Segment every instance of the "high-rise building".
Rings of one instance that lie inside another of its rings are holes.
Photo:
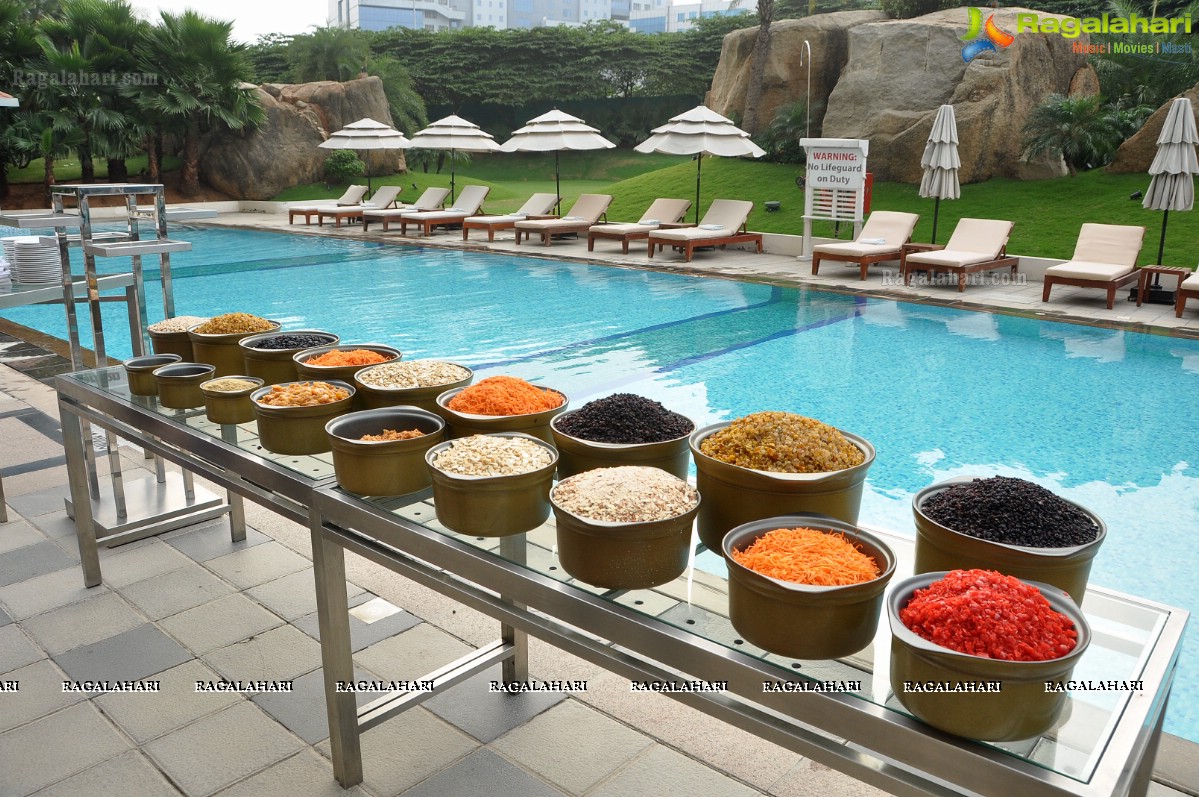
[[[735,0],[704,0],[671,4],[668,0],[631,0],[628,24],[631,30],[644,33],[656,33],[685,31],[693,27],[695,19],[730,14],[738,14],[752,9]]]
[[[390,27],[422,28],[435,31],[474,26],[500,28],[528,28],[559,25],[580,25],[595,20],[609,19],[628,20],[630,0],[330,0],[328,25],[369,30],[383,30]]]

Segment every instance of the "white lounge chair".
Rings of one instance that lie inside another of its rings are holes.
[[[653,230],[673,226],[689,226],[679,224],[692,204],[690,200],[682,199],[658,198],[649,207],[637,223],[609,223],[594,225],[588,229],[588,250],[593,252],[596,239],[616,240],[621,242],[623,254],[628,254],[630,241],[646,239]]]
[[[516,212],[509,214],[486,216],[471,216],[463,220],[462,226],[463,240],[467,240],[471,229],[481,229],[487,231],[489,241],[494,241],[494,236],[497,231],[514,228],[516,223],[530,217],[543,216],[550,213],[557,201],[556,195],[551,193],[535,193]]]
[[[660,251],[666,245],[684,252],[685,262],[690,262],[696,248],[722,246],[732,243],[755,243],[758,254],[763,251],[762,233],[746,232],[745,226],[753,205],[751,201],[715,199],[697,226],[680,229],[654,231],[648,237],[648,256],[652,258],[656,250]]]
[[[310,224],[311,216],[316,215],[322,210],[338,207],[359,205],[367,190],[367,186],[357,185],[351,185],[341,197],[335,200],[325,200],[318,202],[306,202],[288,207],[290,225],[296,216],[301,215],[305,216],[305,224]]]
[[[516,243],[520,244],[523,237],[530,238],[535,234],[540,235],[543,246],[549,246],[553,235],[578,234],[586,231],[603,217],[613,200],[612,195],[590,194],[581,194],[567,214],[559,218],[526,220],[515,223]]]
[[[1145,231],[1143,226],[1084,223],[1081,228],[1077,244],[1071,260],[1048,268],[1045,273],[1043,285],[1043,301],[1048,303],[1053,285],[1058,284],[1105,289],[1107,293],[1106,309],[1113,309],[1117,288],[1140,279],[1135,266],[1143,242]]]
[[[950,238],[944,246],[930,247],[918,252],[906,251],[901,261],[901,270],[905,286],[909,284],[911,272],[917,270],[957,274],[958,292],[964,291],[969,273],[1009,267],[1013,275],[1017,272],[1019,259],[1006,255],[1006,244],[1015,223],[1004,220],[962,218],[958,222]]]
[[[866,280],[869,266],[876,263],[900,259],[903,245],[909,241],[919,216],[912,213],[888,211],[873,211],[867,219],[855,241],[851,242],[816,244],[812,249],[812,275],[818,275],[821,262],[829,260],[853,263],[860,267],[860,280]]]
[[[395,205],[399,195],[403,189],[399,186],[386,185],[377,190],[369,201],[355,207],[345,208],[331,208],[320,210],[318,214],[318,225],[323,226],[324,218],[332,218],[335,222],[335,226],[339,227],[342,219],[346,219],[351,222],[357,219],[361,219],[364,212],[374,209],[386,209]]]
[[[449,194],[449,189],[431,187],[426,189],[416,201],[410,205],[399,205],[393,209],[367,211],[363,213],[363,229],[367,231],[369,223],[376,221],[382,222],[384,231],[389,230],[389,223],[400,220],[403,215],[412,211],[433,211],[441,208]]]
[[[1175,307],[1176,317],[1181,318],[1186,306],[1188,299],[1199,299],[1199,272],[1195,275],[1187,278],[1181,281],[1176,292],[1176,300]]]
[[[445,210],[421,211],[410,211],[400,215],[401,233],[406,235],[408,224],[420,227],[423,235],[428,236],[434,228],[451,226],[461,224],[463,220],[477,213],[490,190],[488,186],[469,185],[464,187],[453,206]]]

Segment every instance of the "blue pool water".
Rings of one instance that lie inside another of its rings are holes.
[[[1094,583],[1195,611],[1199,606],[1192,539],[1199,531],[1199,470],[1189,462],[1199,450],[1194,417],[1199,389],[1199,341],[1195,341],[764,285],[479,254],[385,247],[313,237],[189,228],[175,235],[196,244],[194,251],[173,257],[177,313],[204,315],[243,309],[293,326],[337,331],[346,342],[377,341],[397,345],[409,359],[432,356],[455,359],[489,373],[512,373],[568,392],[574,405],[621,389],[651,396],[703,425],[765,409],[799,412],[863,435],[879,449],[863,503],[862,521],[911,535],[910,500],[916,490],[956,475],[1014,475],[1033,480],[1099,513],[1110,532],[1091,573]],[[1166,724],[1168,731],[1199,742],[1199,634],[1190,633]],[[62,308],[50,306],[1,312],[4,317],[58,335],[66,333]],[[108,354],[122,358],[130,353],[121,304],[105,307]],[[161,317],[156,284],[149,286],[152,321]]]

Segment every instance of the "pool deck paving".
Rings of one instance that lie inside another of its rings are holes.
[[[880,791],[660,695],[630,694],[627,681],[537,640],[531,640],[531,677],[588,681],[585,693],[489,696],[471,680],[363,735],[365,783],[345,791],[332,778],[315,630],[309,529],[247,501],[248,537],[241,543],[230,542],[227,520],[219,519],[110,549],[101,548],[104,585],[84,589],[72,522],[65,516],[66,476],[55,392],[43,379],[61,365],[0,338],[0,456],[9,521],[0,524],[0,682],[17,680],[22,689],[0,695],[0,796],[59,795],[367,795],[383,797],[580,795],[586,797],[657,797],[668,794],[863,797]],[[793,257],[746,252],[700,253],[688,267],[675,255],[587,253],[585,241],[516,247],[509,233],[486,249],[821,288],[1004,312],[1035,313],[1122,328],[1199,336],[1199,312],[1172,324],[1173,310],[1157,304],[1105,311],[1099,292],[1062,289],[1063,301],[1040,306],[1040,285],[954,288],[895,288],[833,265],[819,278]],[[413,677],[495,639],[496,622],[359,557],[346,557],[349,605],[371,603],[385,615],[353,657],[363,679]],[[1199,745],[1166,735],[1149,792],[1154,797],[1199,793]],[[63,693],[61,681],[101,675],[159,680],[164,695]],[[194,683],[224,678],[293,680],[293,694],[196,693]],[[286,215],[228,214],[222,224],[286,230]],[[122,469],[132,478],[151,474],[140,449],[121,444]],[[461,247],[457,232],[417,243]],[[336,234],[354,239],[363,233],[344,226]],[[369,240],[401,240],[398,235],[371,233]]]

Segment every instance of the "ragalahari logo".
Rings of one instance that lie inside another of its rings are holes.
[[[1006,48],[1014,42],[1014,36],[1003,31],[997,26],[994,20],[994,14],[989,15],[983,24],[983,14],[980,9],[972,7],[969,10],[969,28],[966,34],[960,38],[968,43],[963,47],[961,52],[964,62],[968,63],[985,51],[997,51],[997,48]]]

